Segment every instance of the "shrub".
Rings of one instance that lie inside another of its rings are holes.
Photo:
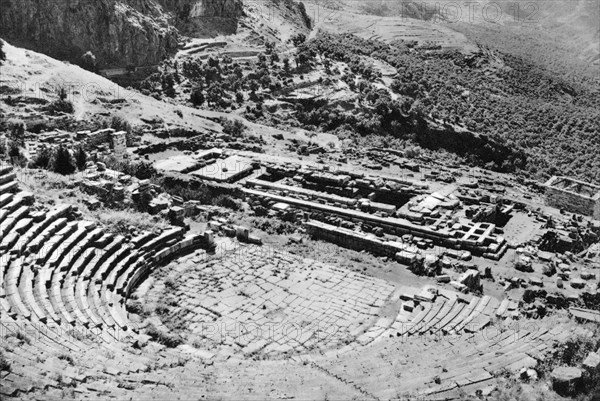
[[[170,290],[175,290],[176,288],[176,283],[174,279],[172,278],[167,278],[169,279],[165,280],[165,287]]]
[[[294,233],[297,229],[297,225],[286,221],[282,221],[278,219],[272,219],[264,217],[255,217],[252,221],[253,226],[269,234],[274,235],[272,234],[282,235]]]
[[[66,361],[71,365],[74,365],[74,361],[71,355],[64,353],[58,355],[58,359]]]
[[[67,113],[72,114],[74,111],[74,107],[72,103],[72,102],[64,99],[60,99],[53,102],[48,106],[48,110],[53,113]]]
[[[132,131],[132,127],[128,120],[127,121],[124,117],[117,115],[113,115],[110,121],[110,128],[112,128],[116,130],[117,131],[123,131],[130,132]]]
[[[131,301],[126,304],[126,308],[129,313],[136,314],[141,316],[145,315],[145,313],[143,305],[140,301],[136,300],[135,301]]]
[[[239,137],[243,134],[247,127],[239,120],[234,120],[224,119],[221,123],[223,127],[223,133],[224,133],[233,137]]]
[[[242,205],[240,201],[228,195],[220,195],[215,198],[214,198],[212,203],[217,206],[219,206],[223,207],[237,211],[242,209]]]
[[[146,334],[150,336],[152,340],[159,343],[164,345],[170,348],[174,348],[184,343],[183,338],[178,335],[169,333],[165,333],[159,330],[153,325],[149,324],[146,329]]]
[[[105,122],[104,125],[111,128],[115,129],[117,131],[122,131],[126,132],[126,146],[134,146],[136,142],[136,133],[131,123],[127,119],[123,117],[118,115],[114,115],[111,119],[109,123]]]
[[[0,351],[0,371],[5,371],[10,372],[11,370],[11,365],[9,361],[6,358],[2,351]],[[2,43],[0,40],[0,44]]]
[[[146,215],[131,210],[121,211],[110,209],[103,209],[94,212],[94,218],[104,225],[110,233],[117,235],[123,235],[125,236],[130,234],[130,227],[135,227],[137,230],[150,231],[156,228],[163,228],[167,225],[165,221],[157,216],[150,218]]]
[[[170,310],[167,306],[163,305],[158,305],[155,309],[156,314],[161,315],[159,316],[164,316],[169,314]]]
[[[103,158],[102,162],[106,164],[107,168],[127,174],[135,177],[139,179],[149,179],[156,175],[156,170],[150,162],[133,162],[121,160],[111,156],[109,157]]]
[[[97,61],[95,55],[90,51],[85,52],[81,57],[80,63],[81,67],[89,71],[93,72],[97,72]]]
[[[16,334],[16,338],[25,343],[30,344],[31,342],[30,338],[23,332],[22,331],[18,331]]]
[[[291,37],[291,42],[297,47],[302,44],[306,42],[306,35],[302,33],[299,33]]]

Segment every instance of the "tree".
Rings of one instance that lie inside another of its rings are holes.
[[[292,36],[290,40],[291,40],[294,45],[296,47],[302,44],[306,41],[306,35],[302,33],[298,33],[297,35]]]
[[[6,55],[3,49],[4,42],[0,39],[0,64],[1,66],[6,59]]]
[[[242,92],[241,91],[237,91],[235,97],[236,95],[236,102],[240,103],[240,104],[244,101],[244,97]]]
[[[223,91],[219,84],[213,83],[209,88],[207,92],[207,101],[213,105],[217,105],[221,100],[223,96]]]
[[[324,58],[323,62],[323,66],[327,74],[331,74],[331,66],[332,64],[330,59],[328,58]]]
[[[53,167],[53,171],[63,175],[68,175],[74,173],[76,169],[71,154],[65,145],[61,144],[56,151],[54,163]]]
[[[156,170],[150,162],[141,162],[134,165],[132,169],[132,175],[141,180],[145,179],[149,179],[156,175]]]
[[[289,73],[290,69],[290,65],[289,58],[285,57],[283,60],[283,67],[285,72],[288,73]]]
[[[87,159],[87,154],[83,148],[82,146],[79,146],[75,155],[75,159],[77,167],[80,171],[84,170],[86,165]]]
[[[310,67],[311,62],[315,59],[315,52],[309,47],[303,45],[297,49],[296,60],[297,67],[302,68],[306,67]]]
[[[253,79],[249,81],[249,87],[252,93],[255,93],[257,89],[258,90],[260,86],[258,82],[255,80]]]
[[[240,65],[237,65],[237,63],[233,69],[233,73],[239,78],[242,78],[243,76],[243,70]]]
[[[14,164],[20,164],[21,162],[22,157],[21,150],[18,143],[14,141],[11,141],[8,154],[10,159],[13,163]]]
[[[246,129],[246,127],[240,120],[236,120],[222,119],[221,123],[223,127],[223,133],[224,133],[233,137],[241,137],[243,133]]]
[[[206,75],[205,76],[206,83],[217,82],[221,80],[221,76],[219,71],[217,67],[212,66],[206,70],[205,71]]]
[[[175,84],[175,79],[173,75],[174,74],[168,73],[168,74],[162,76],[162,87],[163,91],[167,96],[172,98],[175,97],[176,93],[174,86]]]
[[[271,64],[273,64],[279,61],[280,61],[280,57],[278,53],[275,51],[274,50],[271,54]]]
[[[109,126],[116,131],[126,131],[126,146],[135,146],[136,140],[136,134],[134,129],[130,122],[125,118],[118,115],[114,115],[111,120]]]
[[[192,91],[190,98],[191,103],[195,106],[199,106],[203,104],[205,101],[205,97],[203,92],[203,88],[199,86],[196,86]]]
[[[10,133],[10,139],[17,143],[18,146],[22,147],[25,143],[25,136],[26,126],[24,121],[20,119],[13,119],[9,121]]]
[[[220,68],[220,65],[219,60],[212,57],[209,57],[208,60],[208,64],[210,67],[219,68]]]
[[[91,51],[88,51],[82,55],[81,60],[81,67],[89,71],[93,72],[97,72],[97,60],[95,56]]]
[[[112,128],[116,131],[124,131],[128,133],[132,133],[132,127],[128,120],[127,120],[123,117],[118,115],[114,115],[111,119],[110,124],[110,128]]]
[[[135,204],[139,212],[147,212],[149,208],[149,205],[153,198],[152,194],[148,191],[144,191],[138,194],[138,196],[133,198]]]
[[[275,43],[273,42],[267,41],[265,44],[266,53],[269,54],[270,54],[274,51],[275,45]]]
[[[308,15],[306,11],[306,8],[304,3],[300,1],[298,5],[298,8],[301,14],[305,24],[308,29],[312,28],[312,23],[311,19]]]
[[[39,150],[38,149],[37,156],[34,163],[34,167],[46,169],[50,166],[50,163],[52,159],[52,152],[50,148],[46,146],[42,146]]]

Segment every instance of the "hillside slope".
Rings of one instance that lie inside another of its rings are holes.
[[[74,116],[76,120],[89,121],[114,113],[125,114],[132,124],[137,125],[159,117],[166,126],[203,130],[219,130],[221,126],[200,116],[199,111],[182,106],[172,105],[124,88],[105,78],[87,71],[77,66],[67,64],[45,55],[13,46],[5,42],[4,48],[7,58],[2,67],[0,82],[3,96],[7,101],[0,105],[1,111],[8,117],[12,116],[24,119],[36,118],[36,109],[57,98],[60,88],[65,88],[69,99],[75,106]],[[175,113],[176,109],[181,112],[181,117]],[[25,103],[29,107],[22,107]]]

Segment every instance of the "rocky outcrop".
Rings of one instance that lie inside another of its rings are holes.
[[[205,36],[215,36],[219,34],[231,34],[237,32],[237,24],[239,17],[243,15],[243,5],[241,0],[158,0],[172,15],[178,28],[183,33],[187,35],[194,36],[198,35]]]
[[[0,36],[17,45],[42,52],[56,58],[77,62],[86,51],[90,50],[94,53],[101,68],[126,66],[132,64],[138,66],[155,65],[177,48],[179,34],[177,25],[180,21],[195,20],[200,24],[208,16],[217,17],[224,14],[229,18],[241,15],[241,0],[211,0],[207,1],[191,0],[0,0],[2,11],[0,15]]]
[[[181,21],[211,17],[229,18],[237,20],[242,13],[242,2],[239,0],[158,0],[167,10],[174,13],[177,18]]]

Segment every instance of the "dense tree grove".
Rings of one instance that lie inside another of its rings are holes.
[[[234,61],[229,57],[218,59],[210,57],[205,61],[194,59],[185,60],[181,65],[165,64],[162,72],[156,73],[144,80],[140,86],[142,92],[159,97],[163,95],[170,97],[175,97],[177,93],[176,86],[179,82],[184,82],[191,87],[184,101],[188,101],[195,107],[207,106],[217,110],[239,107],[245,99],[244,92],[249,92],[248,97],[254,101],[263,101],[264,91],[276,91],[282,88],[286,79],[290,75],[290,71],[286,72],[274,63],[280,59],[272,43],[267,48],[267,52],[259,56],[259,62],[253,72],[244,74],[243,66]]]
[[[600,93],[597,83],[570,82],[563,78],[557,78],[542,68],[522,58],[501,53],[488,51],[474,55],[465,55],[457,51],[433,51],[420,49],[409,43],[399,41],[389,44],[377,41],[362,39],[352,35],[337,35],[322,33],[315,39],[306,43],[316,54],[347,63],[352,71],[367,78],[360,68],[360,56],[368,56],[385,62],[396,68],[398,73],[391,88],[404,99],[395,106],[390,102],[380,101],[379,112],[388,109],[399,116],[407,108],[414,115],[463,126],[515,149],[523,149],[527,155],[527,170],[534,174],[544,176],[557,173],[573,175],[600,182]],[[376,126],[378,122],[357,117],[357,130],[363,131],[370,126]],[[494,166],[505,171],[515,167],[522,168],[520,161],[516,166]],[[334,127],[339,116],[329,116]],[[317,108],[310,112],[316,114],[324,110]],[[317,121],[313,116],[305,121]]]

